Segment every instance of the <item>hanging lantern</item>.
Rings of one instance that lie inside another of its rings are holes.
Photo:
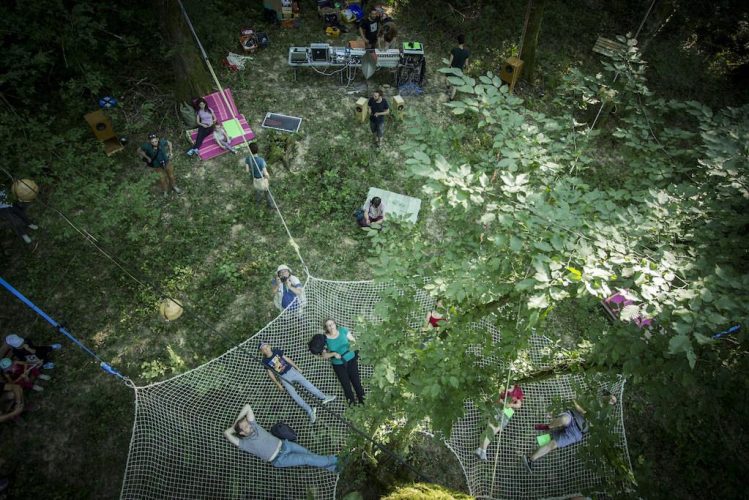
[[[170,298],[166,298],[160,305],[160,313],[162,317],[168,321],[177,320],[183,313],[183,309],[182,305],[178,302]]]
[[[32,179],[18,179],[13,182],[12,191],[15,196],[19,201],[27,203],[33,201],[36,197],[39,191],[38,185]]]

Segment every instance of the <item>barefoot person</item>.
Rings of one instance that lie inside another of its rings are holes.
[[[551,441],[538,448],[530,457],[525,455],[522,456],[522,461],[528,471],[532,473],[535,462],[555,450],[560,449],[581,442],[585,437],[589,430],[589,425],[584,416],[586,412],[578,403],[577,401],[573,400],[573,408],[567,410],[556,417],[547,425],[539,425],[537,428],[549,430],[552,437]],[[617,401],[617,397],[605,390],[602,397],[611,405],[615,405]]]
[[[282,440],[272,435],[257,423],[251,407],[248,403],[242,410],[232,426],[223,432],[227,440],[242,450],[278,468],[306,466],[322,468],[337,474],[338,458],[334,455],[324,456],[315,454],[298,444],[287,439]]]
[[[283,351],[279,349],[273,349],[269,343],[265,342],[261,342],[258,346],[264,357],[262,362],[265,367],[270,378],[282,392],[285,389],[292,398],[308,415],[310,420],[310,424],[314,424],[316,420],[316,409],[309,406],[299,394],[294,387],[295,383],[300,385],[316,397],[321,400],[322,404],[326,404],[334,400],[337,396],[328,396],[323,393],[304,377],[298,367],[291,358],[285,356]]]

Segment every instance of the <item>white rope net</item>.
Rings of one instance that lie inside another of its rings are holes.
[[[300,444],[318,455],[336,454],[341,451],[350,429],[328,412],[317,410],[318,421],[310,426],[307,414],[271,382],[260,363],[258,341],[263,340],[282,350],[295,361],[306,378],[324,393],[339,396],[325,408],[339,414],[345,409],[346,401],[330,364],[308,353],[307,344],[312,335],[322,332],[322,321],[332,317],[339,325],[354,329],[361,321],[378,322],[374,309],[385,286],[368,281],[352,282],[330,281],[309,277],[304,287],[306,299],[299,312],[287,310],[243,343],[217,358],[188,372],[162,382],[136,388],[136,407],[134,427],[121,495],[125,499],[201,498],[210,499],[232,498],[317,499],[335,498],[337,476],[324,470],[306,467],[276,468],[235,447],[224,438],[223,431],[231,426],[243,405],[251,404],[259,423],[267,430],[278,421],[286,422],[298,433]],[[553,452],[540,467],[535,478],[519,469],[518,452],[529,452],[534,439],[531,435],[533,423],[542,422],[551,397],[570,397],[570,376],[556,379],[524,386],[526,401],[502,435],[489,448],[490,462],[480,462],[473,453],[486,426],[486,416],[480,414],[470,402],[466,403],[467,415],[456,424],[448,445],[461,462],[472,494],[479,497],[506,498],[536,498],[572,492],[596,483],[596,477],[582,468],[575,455],[575,446]],[[429,295],[420,293],[415,299],[423,310],[411,314],[406,320],[411,326],[419,325],[433,304]],[[540,362],[547,358],[535,345],[544,346],[543,338],[533,338],[529,359]],[[497,343],[500,335],[487,321],[472,326],[485,329]],[[320,402],[299,386],[298,393],[314,408]],[[359,365],[364,385],[371,374],[371,366]],[[493,482],[493,459],[499,451],[497,475]],[[617,431],[624,438],[623,426],[619,417]],[[614,389],[620,396],[623,386],[621,382]],[[496,364],[497,360],[483,360],[482,364]]]

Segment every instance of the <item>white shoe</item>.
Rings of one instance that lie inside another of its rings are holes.
[[[44,380],[46,381],[51,379],[52,378],[48,375],[44,374],[37,375],[39,379]]]
[[[32,388],[32,390],[39,392],[42,392],[44,390],[43,387],[42,387],[38,385],[33,385]]]
[[[310,425],[314,424],[316,421],[316,408],[312,408],[312,413],[310,416]]]
[[[32,230],[38,230],[38,226],[34,224],[29,224],[27,227]]]
[[[336,399],[337,396],[335,395],[331,395],[333,396],[327,396],[323,399],[321,404],[325,405],[331,402]]]
[[[180,194],[182,193],[182,190],[175,185],[173,188],[172,188],[175,193]]]
[[[480,459],[484,461],[487,461],[487,457],[486,452],[487,451],[482,448],[477,448],[475,451],[475,453],[479,458]]]
[[[24,234],[22,236],[23,241],[28,244],[30,244],[32,241],[30,237],[28,235]]]

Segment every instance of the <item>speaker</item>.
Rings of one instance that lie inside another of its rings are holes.
[[[510,93],[514,90],[515,85],[519,79],[522,72],[523,64],[524,64],[522,60],[516,57],[511,57],[501,66],[499,78],[510,86]]]
[[[355,108],[355,115],[360,122],[364,123],[367,119],[369,115],[369,111],[368,100],[366,97],[361,97],[356,101]]]
[[[395,115],[398,119],[402,118],[406,108],[404,99],[399,95],[393,96],[393,105],[392,107]]]
[[[102,110],[98,110],[93,112],[89,113],[84,116],[96,138],[100,141],[103,142],[116,136],[112,126],[111,120],[104,114]]]

